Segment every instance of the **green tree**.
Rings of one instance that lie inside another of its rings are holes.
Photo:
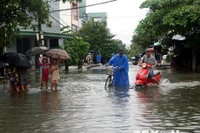
[[[149,8],[149,12],[146,17],[146,18],[141,21],[135,31],[135,35],[133,37],[133,43],[137,45],[142,45],[140,46],[144,47],[160,39],[163,42],[169,42],[165,40],[171,40],[172,36],[178,34],[182,35],[186,37],[186,47],[194,49],[193,50],[193,61],[192,66],[194,72],[196,68],[196,53],[198,49],[199,51],[200,41],[199,37],[200,33],[200,4],[199,0],[147,0],[141,5],[141,8]]]
[[[133,56],[141,54],[144,50],[140,45],[136,45],[132,44],[130,48],[130,50],[128,50],[128,55],[129,57],[133,57]]]
[[[84,23],[82,28],[79,30],[79,34],[83,39],[85,41],[89,43],[90,45],[90,50],[94,52],[93,53],[94,57],[98,50],[99,51],[101,52],[103,60],[103,63],[107,62],[109,58],[110,58],[114,55],[112,54],[115,53],[120,49],[124,49],[122,50],[126,51],[125,45],[121,40],[113,39],[114,35],[112,35],[107,27],[107,24],[104,22],[94,22],[92,19],[86,23]]]
[[[108,28],[106,26],[108,25],[104,22],[94,22],[92,19],[86,23],[84,23],[82,27],[79,31],[79,35],[84,38],[82,39],[86,41],[90,44],[90,50],[97,51],[99,50],[102,51],[101,49],[105,44],[109,43],[114,36],[110,33]]]
[[[49,7],[48,3],[47,3],[42,0],[7,0],[3,1],[2,1],[0,5],[1,12],[0,14],[1,18],[0,23],[0,43],[2,44],[5,40],[8,42],[10,41],[19,35],[20,27],[27,28],[29,27],[32,28],[36,27],[38,25],[32,24],[33,20],[37,20],[40,19],[41,24],[49,24],[50,27],[49,14]]]
[[[81,69],[83,64],[83,60],[84,60],[86,55],[87,55],[90,45],[89,43],[84,41],[81,37],[76,37],[72,40],[66,40],[64,41],[65,49],[69,54],[71,58],[71,60],[67,61],[66,64],[66,70],[68,70],[68,66],[71,65],[77,65],[79,70],[80,69]]]
[[[101,49],[101,53],[104,60],[103,59],[103,63],[107,63],[109,59],[114,55],[112,54],[116,54],[120,48],[121,49],[125,51],[126,54],[126,48],[125,46],[127,45],[123,44],[124,43],[120,40],[116,39],[112,39],[109,43],[104,44],[104,45]]]
[[[20,27],[36,29],[38,26],[37,24],[33,23],[33,21],[39,22],[41,24],[48,24],[46,25],[50,27],[51,25],[51,23],[49,19],[49,14],[50,10],[48,2],[46,2],[42,0],[1,0],[0,3],[0,10],[1,8],[0,17],[1,15],[0,24],[0,45],[2,45],[6,39],[7,42],[13,41],[12,40],[19,36]],[[63,0],[63,2],[72,2],[72,0]],[[78,0],[76,1],[80,2],[83,0]]]

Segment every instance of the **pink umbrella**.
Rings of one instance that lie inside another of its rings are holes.
[[[52,49],[50,50],[45,53],[46,55],[47,56],[53,58],[59,58],[65,60],[71,59],[71,58],[68,53],[64,50],[60,49]]]

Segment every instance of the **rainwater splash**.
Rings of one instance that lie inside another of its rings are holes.
[[[165,79],[161,82],[160,86],[161,88],[166,89],[170,89],[185,88],[190,88],[198,86],[200,86],[200,81],[191,81],[185,82],[187,81],[182,82],[178,82],[172,83],[167,79]]]

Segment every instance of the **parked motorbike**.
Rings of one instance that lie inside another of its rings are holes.
[[[147,69],[153,67],[149,64],[145,63],[141,63],[139,64],[140,68],[136,76],[135,88],[137,89],[143,86],[147,87],[148,84],[157,84],[150,78],[149,77],[149,69]],[[158,82],[160,82],[161,78],[161,71],[154,71],[154,75]]]
[[[138,63],[138,61],[136,60],[132,60],[133,65],[137,65]]]

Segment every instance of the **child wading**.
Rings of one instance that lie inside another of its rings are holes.
[[[28,89],[28,75],[27,68],[20,68],[19,70],[20,80],[22,91],[27,91]]]
[[[10,71],[8,71],[8,76],[10,83],[9,91],[17,90],[15,91],[19,92],[20,90],[19,91],[20,87],[20,86],[18,73],[15,67],[13,67],[13,69],[12,67]]]
[[[51,91],[53,91],[54,86],[56,91],[57,90],[58,82],[60,78],[59,69],[59,61],[56,60],[58,59],[53,58],[52,61],[53,59],[51,69],[52,76],[51,77]]]
[[[50,69],[50,62],[49,64],[47,58],[43,58],[42,61],[42,65],[39,61],[38,64],[40,66],[42,66],[42,71],[41,86],[41,90],[43,90],[43,86],[45,83],[46,89],[47,92],[48,88],[48,84]]]

